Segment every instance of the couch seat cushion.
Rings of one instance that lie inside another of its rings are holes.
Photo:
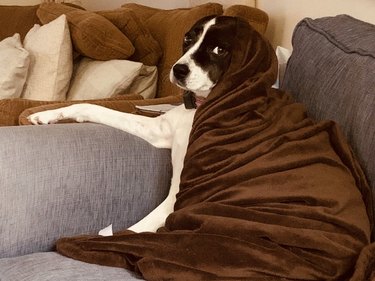
[[[126,270],[121,268],[109,267],[90,264],[78,261],[65,257],[54,252],[47,252],[43,253],[38,253],[12,258],[0,259],[0,280],[5,281],[47,281],[51,280],[58,281],[102,281],[106,280],[117,281],[130,281],[143,280],[132,272]]]

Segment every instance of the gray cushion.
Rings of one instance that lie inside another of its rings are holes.
[[[108,267],[85,263],[71,259],[65,257],[53,252],[47,253],[40,253],[23,256],[15,258],[0,259],[0,281],[48,281],[52,280],[57,281],[103,281],[107,280],[112,281],[138,281],[143,279],[131,272],[121,268]]]
[[[304,19],[296,26],[293,37],[293,53],[288,63],[282,87],[287,90],[291,91],[295,98],[306,105],[311,116],[317,119],[330,119],[338,122],[346,135],[366,174],[375,195],[375,54],[375,26],[358,20],[346,15],[341,15],[334,17],[327,17],[313,20],[308,18]]]
[[[63,125],[8,127],[2,127],[0,137],[0,168],[1,174],[0,183],[0,258],[52,250],[56,240],[61,237],[82,234],[95,234],[101,229],[112,223],[115,231],[123,230],[142,218],[159,204],[168,193],[171,175],[170,150],[155,148],[139,138],[107,126],[95,124],[67,124]]]

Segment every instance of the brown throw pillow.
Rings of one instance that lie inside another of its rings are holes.
[[[0,5],[0,41],[5,38],[12,36],[16,33],[19,33],[22,39],[23,39],[29,30],[36,24],[41,24],[36,14],[36,12],[39,6],[38,5],[34,6],[4,6]]]
[[[110,11],[102,11],[96,12],[100,15],[104,17],[110,21],[130,39],[135,48],[135,52],[130,58],[131,60],[141,62],[146,65],[157,65],[162,55],[162,50],[158,42],[154,38],[148,29],[145,25],[137,16],[134,12],[128,9],[124,8],[114,10]]]
[[[146,26],[154,37],[159,43],[163,50],[164,54],[158,66],[159,73],[158,82],[158,97],[162,97],[179,94],[180,90],[176,86],[171,84],[169,80],[169,72],[172,66],[182,54],[182,43],[184,35],[196,21],[206,16],[213,15],[220,15],[223,11],[221,5],[210,3],[202,5],[189,9],[184,9],[164,10],[153,8],[131,3],[123,5],[123,7],[134,12]]]
[[[105,18],[93,12],[86,11],[65,5],[54,3],[45,3],[40,5],[37,14],[41,22],[45,24],[57,18],[62,14],[66,15],[68,21],[73,44],[76,51],[85,56],[98,60],[125,59],[129,58],[135,51],[134,47],[130,40],[115,26]]]
[[[58,102],[56,101],[44,101],[30,100],[19,98],[15,99],[6,99],[0,100],[0,126],[14,126],[19,124],[19,117],[22,112],[27,109],[43,105],[60,104],[65,105],[69,104],[65,101]],[[132,100],[143,99],[143,97],[139,95],[120,95],[115,97],[106,99],[94,100],[88,101],[91,102],[99,101],[128,100]],[[74,103],[81,103],[86,101],[78,101]],[[25,118],[29,115],[23,115],[24,119],[28,120]]]

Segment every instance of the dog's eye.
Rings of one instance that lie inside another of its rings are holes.
[[[225,49],[218,46],[216,46],[213,50],[212,48],[212,53],[216,54],[214,55],[222,56],[226,54],[227,52]]]
[[[187,35],[185,35],[183,42],[185,46],[186,46],[191,44],[193,40],[191,36]]]

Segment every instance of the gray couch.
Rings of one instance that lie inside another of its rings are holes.
[[[53,252],[54,242],[58,237],[95,232],[113,222],[115,231],[125,228],[139,219],[156,206],[166,195],[171,171],[169,151],[156,149],[141,140],[115,129],[95,124],[37,126],[0,128],[0,184],[0,218],[1,222],[0,281],[32,280],[137,280],[141,278],[125,270],[82,263],[61,256]],[[338,16],[333,18],[305,19],[297,25],[293,38],[293,54],[288,63],[282,87],[292,93],[298,101],[305,103],[311,116],[317,119],[334,119],[341,125],[362,165],[375,195],[375,44],[375,26],[357,20],[347,16]]]

